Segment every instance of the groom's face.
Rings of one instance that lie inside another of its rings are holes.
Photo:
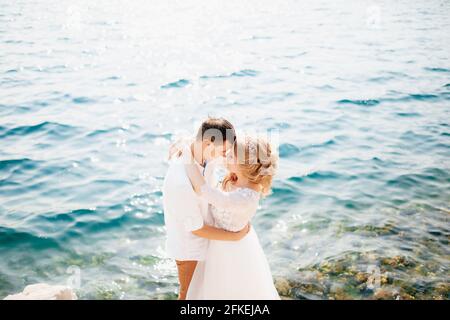
[[[229,141],[222,142],[218,143],[214,143],[209,141],[204,141],[203,146],[203,156],[206,160],[210,160],[218,158],[225,158],[228,151],[231,149],[232,145]]]

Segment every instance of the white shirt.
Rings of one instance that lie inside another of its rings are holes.
[[[206,200],[198,196],[194,191],[185,170],[184,165],[190,161],[190,144],[183,145],[183,154],[179,157],[174,156],[169,162],[169,166],[164,180],[163,189],[163,198],[164,216],[167,234],[166,247],[167,257],[178,260],[192,260],[199,261],[204,260],[208,246],[209,240],[195,235],[191,232],[202,228],[204,223],[210,225],[214,224],[208,209],[208,204]],[[214,174],[214,164],[211,162],[204,168],[197,164],[199,168],[204,175],[206,181],[213,184]]]

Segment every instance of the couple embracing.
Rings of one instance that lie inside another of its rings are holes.
[[[179,299],[236,300],[257,300],[280,299],[274,285],[269,265],[254,229],[249,223],[256,213],[261,198],[269,193],[277,162],[277,158],[270,144],[263,139],[249,136],[237,137],[233,125],[227,120],[220,118],[209,118],[202,123],[195,137],[179,141],[170,147],[169,166],[164,180],[163,193],[164,216],[167,233],[166,251],[169,257],[176,261],[180,286]],[[215,180],[214,169],[222,164],[228,172],[219,185]]]

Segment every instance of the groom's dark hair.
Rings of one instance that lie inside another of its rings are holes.
[[[210,140],[211,142],[215,142],[218,135],[221,135],[221,139],[220,139],[223,143],[227,141],[233,144],[236,140],[236,135],[234,127],[229,121],[223,118],[216,118],[210,117],[202,122],[197,134],[197,140],[201,140],[206,139]]]

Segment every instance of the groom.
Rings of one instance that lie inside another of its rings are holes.
[[[185,170],[185,164],[193,159],[209,184],[214,184],[214,160],[225,157],[226,153],[233,145],[236,139],[234,127],[230,122],[222,118],[209,118],[203,122],[198,130],[196,137],[191,140],[182,141],[172,146],[169,158],[169,166],[164,180],[163,193],[164,216],[167,234],[166,249],[168,256],[176,261],[180,286],[179,293],[179,300],[185,300],[188,289],[198,261],[204,260],[209,240],[237,241],[243,238],[249,230],[249,225],[238,232],[231,232],[213,227],[212,218],[208,212],[208,203],[195,193]]]

